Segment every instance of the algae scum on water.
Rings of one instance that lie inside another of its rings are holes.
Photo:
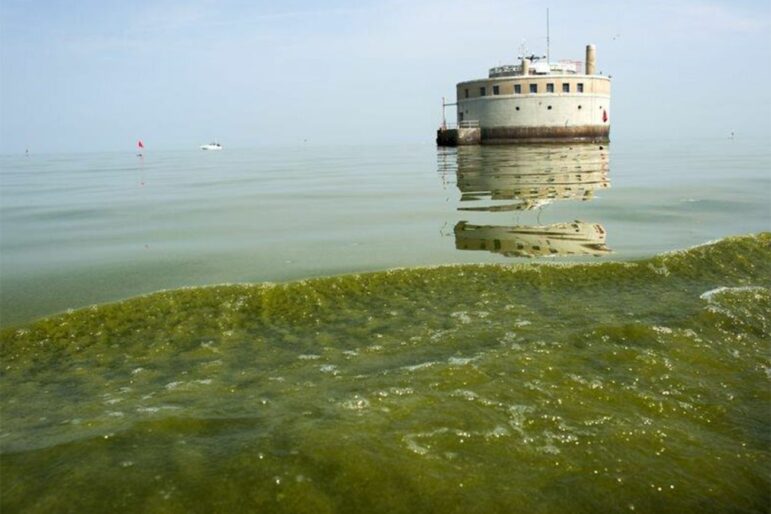
[[[282,285],[235,285],[165,292],[65,314],[2,332],[1,511],[6,512],[577,512],[751,512],[769,509],[770,354],[768,313],[771,306],[771,234],[735,238],[639,262],[560,266],[455,266],[336,277]]]

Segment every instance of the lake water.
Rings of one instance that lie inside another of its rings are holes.
[[[771,306],[771,153],[762,140],[708,140],[561,146],[436,149],[432,146],[268,149],[165,153],[5,156],[0,159],[0,311],[5,329],[0,330],[0,509],[4,512],[690,512],[764,512],[771,502],[771,359],[769,317]]]
[[[455,236],[458,222],[497,227],[539,227],[576,221],[603,226],[609,252],[598,259],[628,260],[682,248],[731,235],[771,229],[771,154],[765,141],[723,139],[682,142],[627,142],[602,149],[595,146],[493,147],[438,150],[432,146],[354,147],[168,152],[147,152],[142,160],[132,153],[8,156],[0,158],[0,324],[7,326],[64,310],[182,286],[243,282],[283,281],[336,274],[451,263],[518,262],[525,260],[493,251],[457,250],[457,246],[479,247],[469,230]],[[459,210],[525,203],[524,209],[497,211]],[[510,201],[475,195],[477,188],[493,190]],[[560,253],[549,260],[562,262],[577,259]],[[501,238],[488,231],[482,239]]]

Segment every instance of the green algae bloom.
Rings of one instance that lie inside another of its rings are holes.
[[[168,291],[55,316],[1,332],[0,511],[5,512],[389,512],[485,513],[618,512],[765,512],[769,504],[770,377],[771,233],[733,238],[637,262],[568,265],[452,266],[333,277],[279,285],[233,285]]]

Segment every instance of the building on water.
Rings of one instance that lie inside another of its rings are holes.
[[[578,61],[549,62],[548,58],[521,56],[519,64],[498,66],[490,69],[488,78],[461,82],[456,87],[456,103],[442,105],[457,105],[457,127],[448,127],[444,120],[437,134],[437,144],[441,146],[476,144],[573,142],[605,143],[609,141],[610,123],[610,77],[597,74],[595,45],[586,45],[585,64]]]

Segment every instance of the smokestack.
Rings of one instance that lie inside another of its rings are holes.
[[[593,44],[588,44],[586,47],[585,73],[586,75],[592,75],[596,73],[596,46]]]
[[[530,61],[530,59],[524,58],[522,60],[522,75],[529,75]]]

